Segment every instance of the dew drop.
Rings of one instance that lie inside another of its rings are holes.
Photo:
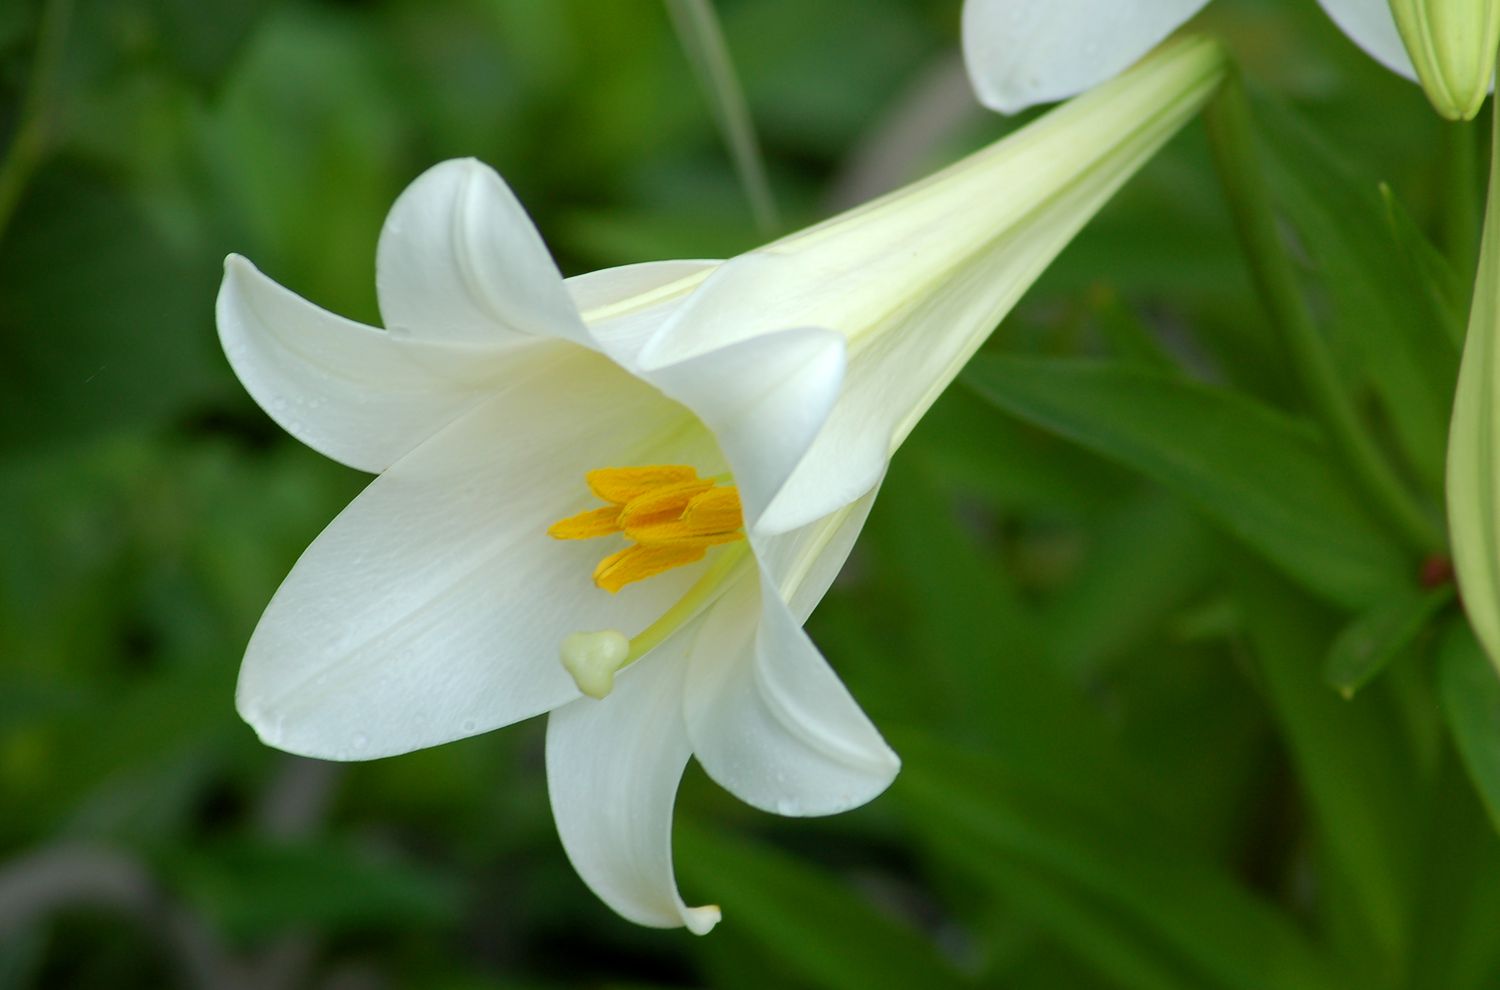
[[[369,740],[367,735],[360,733],[353,738],[352,743],[355,750],[363,750],[367,748]]]
[[[475,720],[470,719],[462,722],[460,727],[463,732],[467,734],[474,733],[477,729],[477,724]]]

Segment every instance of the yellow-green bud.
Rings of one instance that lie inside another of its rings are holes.
[[[1478,113],[1494,77],[1497,47],[1500,43],[1500,0],[1389,0],[1392,13],[1407,51],[1428,98],[1441,115],[1454,120],[1469,120]]]

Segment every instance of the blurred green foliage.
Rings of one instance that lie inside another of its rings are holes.
[[[1327,450],[1247,277],[1199,125],[1148,166],[1055,265],[899,454],[857,552],[809,629],[906,762],[889,795],[835,820],[787,821],[748,810],[691,769],[679,800],[678,865],[690,902],[721,902],[726,921],[707,938],[635,929],[598,904],[572,873],[551,830],[536,723],[370,765],[319,765],[264,749],[232,711],[234,671],[256,617],[299,552],[365,481],[286,438],[248,400],[217,351],[212,311],[220,258],[235,250],[328,309],[374,322],[373,249],[384,212],[406,182],[438,159],[473,154],[507,176],[568,274],[645,259],[728,256],[757,242],[749,210],[664,11],[649,0],[80,0],[0,3],[0,183],[18,194],[0,218],[0,986],[830,987],[1481,988],[1500,978],[1500,689],[1446,591],[1423,592],[1419,568]],[[1417,90],[1367,61],[1307,2],[1220,0],[1202,22],[1228,39],[1256,91],[1268,176],[1309,302],[1372,431],[1436,515],[1443,438],[1479,207],[1474,133],[1436,121]],[[958,0],[721,0],[720,9],[783,213],[795,227],[908,179],[1016,126],[973,108],[956,67]]]

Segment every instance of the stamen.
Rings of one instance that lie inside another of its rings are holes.
[[[693,467],[681,465],[654,465],[650,466],[623,468],[604,468],[591,471],[585,475],[585,480],[592,492],[602,500],[617,503],[624,503],[665,486],[696,479],[698,474]]]
[[[554,538],[572,540],[622,534],[632,542],[626,547],[601,559],[592,576],[597,586],[613,594],[626,585],[703,559],[712,546],[728,545],[678,601],[631,640],[616,630],[572,633],[560,645],[561,662],[585,695],[601,699],[610,693],[617,673],[656,647],[699,614],[722,593],[747,551],[739,494],[729,475],[700,478],[693,467],[677,465],[655,465],[642,467],[597,469],[586,474],[587,486],[609,505],[582,512],[554,523],[547,531]]]
[[[744,539],[740,498],[728,475],[700,479],[694,467],[679,465],[653,465],[627,468],[605,468],[587,472],[586,483],[595,494],[612,504],[583,512],[554,523],[547,532],[556,539],[588,539],[622,532],[633,544],[602,559],[592,575],[597,586],[614,594],[626,585],[702,559],[710,547]]]
[[[584,539],[608,535],[620,531],[620,521],[621,510],[619,506],[613,505],[586,511],[554,523],[547,531],[550,536],[559,539]]]
[[[704,558],[706,547],[698,544],[684,545],[653,545],[637,543],[603,559],[595,569],[593,577],[597,586],[612,593],[618,592],[623,586],[675,567],[693,563]]]

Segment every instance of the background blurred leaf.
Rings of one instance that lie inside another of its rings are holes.
[[[1312,434],[1288,418],[1233,393],[1213,390],[1162,372],[1096,363],[1045,361],[987,354],[976,357],[964,375],[965,382],[1002,408],[1133,467],[1185,497],[1316,592],[1348,605],[1369,602],[1398,584],[1401,555],[1347,487]]]
[[[1454,622],[1448,630],[1441,648],[1440,662],[1440,681],[1443,709],[1455,742],[1478,794],[1496,828],[1500,830],[1500,678],[1466,625]]]
[[[258,940],[305,925],[337,934],[390,926],[438,925],[453,918],[459,906],[453,889],[415,866],[338,843],[278,844],[254,841],[226,841],[190,855],[174,853],[164,861],[168,876],[177,887],[230,937],[239,940]]]
[[[1421,591],[1414,589],[1402,591],[1364,612],[1342,630],[1331,646],[1323,675],[1328,684],[1348,698],[1381,672],[1388,663],[1411,644],[1428,622],[1452,597],[1452,588],[1440,588]]]
[[[932,987],[936,990],[967,985],[932,942],[871,904],[868,899],[819,869],[768,848],[697,828],[678,828],[675,839],[679,868],[688,882],[721,898],[726,919],[813,986],[856,990],[867,987]]]
[[[1456,348],[1461,347],[1465,329],[1470,291],[1464,280],[1419,228],[1414,219],[1387,183],[1380,183],[1380,193],[1385,205],[1389,228],[1406,261],[1407,266],[1442,317],[1441,324]]]
[[[1241,987],[1327,988],[1341,985],[1314,949],[1271,908],[1245,892],[1213,865],[1185,856],[1167,833],[1136,830],[1113,821],[1107,805],[1094,810],[1076,805],[1042,781],[1006,763],[904,732],[896,740],[906,760],[898,792],[913,808],[913,821],[929,842],[959,863],[1014,859],[1102,902],[1140,926],[1143,943],[1134,949],[1144,958],[1156,956],[1165,971],[1186,965],[1202,985]],[[1093,932],[1077,929],[1063,934],[1068,939],[1092,940]]]
[[[1393,719],[1385,697],[1372,689],[1347,702],[1325,687],[1318,674],[1332,634],[1332,619],[1313,603],[1289,590],[1279,579],[1246,566],[1236,573],[1244,607],[1256,619],[1247,623],[1246,629],[1272,712],[1280,722],[1300,784],[1319,829],[1320,843],[1342,880],[1357,893],[1348,909],[1356,914],[1362,947],[1354,960],[1371,975],[1402,966],[1410,947],[1413,918],[1410,899],[1418,847],[1413,809],[1420,786],[1412,761],[1391,729]]]
[[[124,194],[98,175],[54,169],[37,179],[0,245],[0,332],[5,341],[5,360],[0,363],[0,447],[40,447],[101,432],[139,427],[177,413],[219,392],[226,383],[212,334],[211,310],[203,300],[182,291],[183,286],[213,285],[214,259],[184,255]]]
[[[1260,143],[1274,195],[1285,210],[1317,271],[1319,290],[1329,295],[1334,311],[1330,332],[1360,377],[1368,376],[1409,462],[1432,491],[1441,490],[1448,415],[1458,367],[1450,310],[1434,305],[1435,292],[1423,282],[1424,272],[1415,269],[1390,230],[1387,208],[1373,179],[1363,177],[1289,110],[1263,99],[1256,107],[1265,137]]]

